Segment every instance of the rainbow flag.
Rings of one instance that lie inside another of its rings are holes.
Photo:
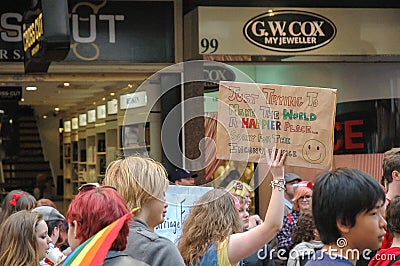
[[[98,266],[102,265],[109,250],[112,244],[117,237],[125,221],[132,217],[131,213],[128,213],[123,216],[94,235],[79,246],[70,254],[62,264],[62,266],[77,266],[81,265],[90,266]]]

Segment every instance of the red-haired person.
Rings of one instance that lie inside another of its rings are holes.
[[[277,234],[278,244],[278,253],[281,250],[285,250],[287,253],[294,246],[292,240],[291,236],[294,228],[295,228],[296,224],[301,213],[306,212],[311,212],[312,208],[311,209],[312,203],[312,190],[311,188],[313,183],[309,182],[300,183],[300,185],[295,188],[293,202],[293,208],[291,212],[283,219],[283,225],[281,229]],[[282,252],[279,254],[283,254]]]
[[[69,226],[68,235],[68,241],[72,251],[73,251],[81,244],[101,230],[129,212],[125,202],[118,192],[114,188],[92,184],[88,184],[81,187],[79,192],[72,201],[69,206],[66,218]],[[147,265],[130,257],[130,256],[122,252],[126,248],[127,242],[127,237],[129,233],[129,221],[127,220],[121,229],[118,236],[113,243],[102,265]]]

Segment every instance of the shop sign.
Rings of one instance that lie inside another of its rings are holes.
[[[236,76],[234,72],[227,67],[225,67],[214,65],[204,65],[203,69],[204,79],[205,80],[204,85],[204,90],[208,92],[218,90],[220,81],[235,81]]]
[[[65,61],[90,62],[132,62],[145,63],[174,62],[175,55],[174,46],[174,1],[99,1],[91,0],[87,1],[69,0],[70,19],[71,31],[71,51]]]
[[[70,43],[70,33],[69,26],[67,0],[42,0],[37,2],[37,5],[32,9],[24,13],[22,28],[22,36],[24,55],[24,61],[25,73],[40,72],[47,72],[49,66],[52,61],[61,61],[66,57],[69,51]]]
[[[335,124],[335,135],[334,152],[338,152],[344,150],[348,151],[361,150],[365,150],[364,127],[365,121],[361,119],[355,119],[353,120],[347,120],[342,122],[336,121]]]
[[[0,19],[2,31],[0,31],[0,62],[23,61],[22,36],[21,26],[22,20],[22,14],[15,12],[4,12],[0,8]],[[12,10],[12,6],[9,6],[10,10]]]
[[[333,40],[336,34],[336,27],[330,20],[320,15],[309,12],[289,10],[264,13],[249,20],[245,25],[243,29],[243,33],[247,40],[255,45],[265,49],[283,52],[299,52],[311,50],[324,46]]]
[[[345,154],[357,154],[382,153],[393,147],[399,146],[399,126],[395,121],[399,120],[400,115],[397,109],[398,103],[398,99],[378,99],[374,100],[355,101],[340,103],[337,106],[338,114],[335,121],[334,150],[334,155]]]
[[[398,19],[400,15],[400,11],[396,9],[336,8],[297,8],[293,10],[276,7],[269,10],[264,7],[229,7],[201,6],[185,15],[185,28],[184,36],[191,36],[185,39],[185,46],[193,49],[185,49],[184,60],[197,59],[205,59],[217,61],[242,62],[254,61],[285,60],[276,56],[290,57],[293,61],[304,60],[300,56],[326,56],[333,55],[341,56],[396,55],[400,54],[397,42],[393,41],[400,39],[400,33]],[[263,56],[274,56],[274,58],[268,58]],[[358,14],[356,20],[354,14]]]
[[[140,92],[138,92],[129,94],[121,95],[120,98],[120,109],[128,109],[142,107],[147,105],[147,93],[144,91]]]
[[[22,87],[16,86],[3,86],[5,87],[0,87],[0,101],[7,100],[11,100],[20,101],[22,96]]]
[[[90,0],[86,1],[72,0],[41,0],[36,7],[23,15],[24,6],[15,1],[8,1],[7,5],[0,6],[0,62],[22,62],[25,55],[31,58],[27,60],[43,63],[43,69],[46,68],[47,60],[39,59],[43,53],[52,52],[47,57],[53,57],[52,61],[58,61],[53,58],[65,50],[56,50],[54,46],[59,42],[69,41],[64,47],[69,49],[66,58],[61,60],[69,62],[113,62],[156,63],[173,63],[175,59],[174,36],[175,32],[174,25],[174,1],[105,1]],[[56,33],[65,33],[65,29],[69,32],[68,39],[55,38]],[[65,7],[65,14],[58,12]],[[60,24],[65,24],[67,28],[61,28]],[[21,24],[25,24],[25,30],[22,29]]]

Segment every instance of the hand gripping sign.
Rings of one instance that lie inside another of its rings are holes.
[[[286,165],[325,169],[330,167],[333,157],[334,127],[336,107],[336,89],[294,86],[231,82],[220,82],[219,91],[217,135],[216,139],[218,159],[257,162],[273,149],[280,148],[287,152]]]

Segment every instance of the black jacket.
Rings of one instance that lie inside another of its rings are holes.
[[[244,259],[243,258],[242,265],[245,266],[275,266],[275,263],[272,256],[270,248],[267,244],[265,246],[255,253],[248,257]]]

